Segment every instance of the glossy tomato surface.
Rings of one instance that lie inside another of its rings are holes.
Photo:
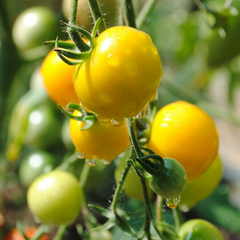
[[[75,90],[82,105],[86,111],[93,112],[101,120],[122,123],[126,117],[134,117],[143,111],[149,102],[155,99],[156,93],[162,74],[161,61],[157,50],[150,37],[146,33],[130,27],[124,26],[118,26],[107,29],[96,38],[95,45],[92,53],[85,63],[78,67],[76,67],[74,81]]]

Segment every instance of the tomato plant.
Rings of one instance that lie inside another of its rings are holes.
[[[224,240],[224,239],[222,235],[218,229],[211,223],[205,220],[199,219],[193,219],[188,221],[187,221],[180,227],[179,232],[180,240],[197,240],[195,239],[202,240],[210,239],[219,240]]]
[[[45,224],[58,225],[66,225],[70,224],[75,220],[79,213],[81,205],[81,190],[77,180],[71,173],[54,170],[49,173],[42,175],[35,179],[28,189],[27,196],[28,205],[31,211],[41,222]]]
[[[36,178],[40,175],[41,175],[50,171],[55,167],[57,162],[56,161],[55,157],[51,154],[45,151],[41,150],[34,150],[36,151],[32,151],[29,153],[21,160],[19,168],[19,178],[20,182],[24,187],[28,188],[35,178]]]
[[[222,177],[223,169],[220,157],[218,155],[216,158],[209,168],[201,176],[196,179],[195,179],[190,182],[188,182],[186,187],[183,191],[181,195],[180,209],[183,211],[187,211],[193,207],[194,207],[197,202],[201,201],[206,198],[212,193],[219,183]]]
[[[83,153],[86,159],[102,159],[107,161],[111,161],[121,153],[128,147],[130,143],[129,141],[129,137],[127,128],[126,123],[118,127],[116,127],[109,123],[103,123],[97,120],[90,128],[84,130],[80,130],[85,126],[85,121],[79,121],[72,119],[70,121],[70,133],[72,141],[75,147],[77,152]],[[78,111],[74,111],[73,115],[78,116],[83,115]]]
[[[146,107],[149,102],[155,100],[156,92],[162,76],[161,61],[157,49],[152,42],[151,38],[145,33],[130,27],[124,26],[118,26],[107,29],[96,38],[94,49],[90,57],[81,65],[75,70],[74,84],[76,92],[81,103],[85,110],[93,113],[101,120],[108,121],[112,120],[112,122],[118,124],[122,123],[125,117],[134,117],[141,113]]]
[[[42,47],[43,42],[50,39],[55,39],[58,32],[58,27],[59,29],[57,18],[53,11],[48,8],[44,6],[34,6],[25,10],[19,14],[15,21],[13,25],[12,32],[14,42],[18,48],[21,52],[26,54],[28,50],[31,50],[38,47]],[[48,50],[44,52],[49,51],[48,47]]]
[[[160,176],[154,176],[150,179],[149,183],[152,190],[157,194],[164,198],[178,198],[186,186],[187,182],[187,176],[185,170],[181,164],[177,161],[174,159],[168,158],[164,158],[164,162],[163,167],[159,175]]]
[[[215,124],[210,116],[198,107],[185,101],[179,101],[172,103],[165,106],[159,110],[154,119],[151,131],[151,135],[147,146],[156,153],[163,157],[170,157],[175,159],[181,163],[186,170],[188,181],[190,181],[198,177],[206,171],[215,159],[218,153],[219,137]]]
[[[55,51],[52,50],[46,57],[43,62],[41,68],[41,72],[45,88],[49,96],[54,102],[63,106],[64,108],[69,102],[73,102],[78,103],[79,101],[75,92],[73,84],[73,77],[74,67],[69,65],[62,61]]]
[[[4,240],[25,240],[25,239],[17,228],[12,229],[5,237]],[[33,226],[29,226],[24,228],[24,234],[29,238],[33,237],[35,232],[36,232],[37,228],[38,227]],[[50,237],[46,234],[43,236],[38,240],[50,240]]]

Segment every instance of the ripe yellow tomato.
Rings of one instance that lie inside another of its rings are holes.
[[[74,66],[71,66],[67,64],[60,59],[55,51],[51,51],[46,57],[42,63],[41,72],[46,90],[49,96],[54,102],[63,106],[64,107],[70,102],[79,103],[79,101],[76,94],[74,89],[73,80]]]
[[[121,153],[126,150],[130,143],[128,132],[127,128],[126,123],[118,127],[116,127],[109,123],[103,123],[97,120],[90,128],[84,130],[80,130],[84,127],[85,123],[84,121],[79,121],[72,119],[70,121],[70,133],[72,141],[75,147],[77,152],[84,154],[86,159],[101,159],[111,161]],[[77,111],[73,111],[75,116],[81,116],[81,113]]]
[[[74,79],[74,84],[76,92],[83,107],[86,111],[93,112],[100,120],[109,121],[116,123],[122,123],[125,117],[135,117],[146,108],[147,104],[151,101],[155,99],[156,92],[162,75],[161,61],[157,49],[152,42],[151,38],[146,33],[130,27],[124,26],[118,26],[107,29],[96,39],[92,54],[83,64],[76,68]]]
[[[210,166],[218,154],[219,136],[214,122],[210,116],[198,107],[185,101],[178,101],[167,105],[158,111],[153,121],[150,138],[148,143],[148,147],[163,158],[168,157],[173,158],[180,162],[186,170],[188,181],[195,179],[205,172]]]
[[[203,200],[209,196],[212,193],[219,183],[222,177],[223,168],[222,165],[221,160],[219,156],[217,156],[217,157],[209,168],[201,176],[196,179],[195,179],[188,183],[186,187],[183,191],[181,195],[180,208],[183,211],[187,211],[194,207],[196,203]]]

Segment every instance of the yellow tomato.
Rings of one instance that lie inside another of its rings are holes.
[[[93,125],[89,128],[84,130],[80,130],[84,127],[85,123],[84,121],[79,121],[72,119],[70,121],[70,133],[72,141],[75,147],[77,152],[84,154],[86,159],[103,159],[111,162],[114,158],[127,149],[130,144],[130,142],[127,128],[126,123],[118,127],[116,127],[109,123],[103,123],[99,121],[95,121]],[[75,116],[81,116],[81,113],[77,111],[73,111]]]
[[[180,162],[186,170],[188,181],[198,178],[202,174],[208,169],[216,157],[218,153],[219,138],[217,130],[213,120],[209,115],[198,107],[185,101],[178,101],[165,106],[159,110],[154,119],[151,131],[151,135],[148,143],[148,147],[163,158],[168,157],[173,158]]]
[[[187,211],[194,207],[197,202],[201,201],[206,198],[212,193],[219,183],[222,177],[222,174],[223,170],[221,160],[219,156],[217,156],[217,157],[207,171],[197,178],[188,183],[181,195],[180,209],[183,211]]]
[[[113,123],[122,123],[125,117],[134,117],[143,111],[149,102],[155,99],[156,92],[162,75],[161,61],[157,49],[152,42],[151,38],[145,33],[133,28],[125,26],[117,26],[106,30],[96,39],[94,48],[91,55],[81,66],[76,68],[74,79],[74,84],[76,92],[82,105],[87,111],[92,112],[101,120],[108,121],[112,120]]]
[[[62,61],[55,51],[51,51],[42,63],[41,72],[46,90],[49,96],[54,102],[63,106],[64,107],[70,102],[79,103],[79,101],[75,92],[73,82],[73,78],[74,66],[71,66]]]

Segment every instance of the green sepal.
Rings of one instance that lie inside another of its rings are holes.
[[[96,118],[94,115],[89,115],[85,117],[84,118],[85,124],[83,128],[79,129],[81,130],[85,130],[90,128],[94,123],[97,119]]]
[[[62,24],[68,27],[76,32],[82,33],[89,41],[90,43],[90,47],[93,48],[94,46],[94,39],[90,33],[86,30],[77,26],[77,25],[68,24],[68,23],[61,21]],[[80,49],[79,49],[80,51],[82,50]]]
[[[72,114],[73,113],[69,111],[64,109],[61,105],[58,105],[58,106],[65,116],[66,116],[71,119],[73,119],[79,121],[83,121],[84,119],[84,115],[80,116],[75,116]]]
[[[99,18],[98,18],[96,22],[92,31],[92,37],[95,38],[97,34],[97,32],[99,28],[99,26],[103,19],[103,17]]]
[[[57,53],[58,55],[61,59],[63,61],[67,64],[70,65],[76,65],[80,64],[84,62],[83,60],[79,60],[73,61],[68,59],[58,52]]]
[[[69,42],[65,41],[53,40],[52,41],[48,41],[44,42],[45,45],[49,45],[50,47],[54,48],[56,47],[56,43],[57,41],[57,45],[60,49],[61,48],[69,50],[74,50],[76,51],[77,49],[74,43]]]
[[[153,176],[159,176],[160,173],[163,167],[164,161],[161,156],[154,154],[148,154],[150,155],[145,155],[138,158],[136,158],[136,160],[144,169],[146,171]],[[153,159],[153,162],[149,160],[149,158]]]
[[[88,58],[91,54],[92,51],[90,50],[86,52],[76,52],[68,50],[56,48],[53,50],[62,55],[63,55],[68,58],[79,60],[84,60]]]

